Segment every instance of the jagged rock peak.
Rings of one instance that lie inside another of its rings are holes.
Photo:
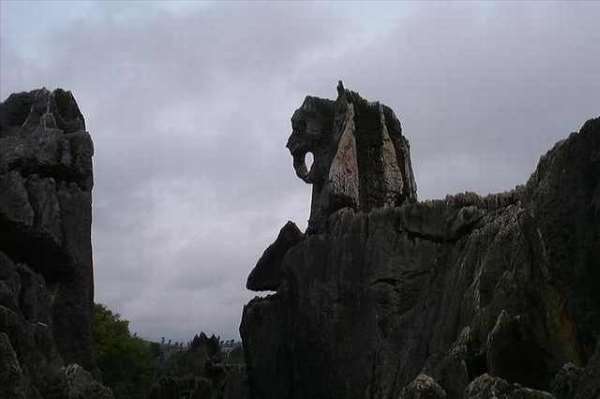
[[[60,89],[52,91],[43,88],[27,92],[12,94],[4,101],[0,103],[0,175],[9,172],[18,173],[25,177],[35,175],[53,178],[55,182],[74,183],[85,191],[90,191],[93,185],[92,158],[94,150],[90,135],[86,132],[85,121],[71,92]]]
[[[70,133],[81,130],[85,130],[85,121],[71,92],[59,88],[51,92],[45,88],[31,91],[11,94],[2,104],[4,105],[0,108],[0,137],[26,132],[37,128],[40,124],[46,128],[57,128],[66,133]]]
[[[293,165],[298,177],[313,186],[311,210],[308,233],[321,231],[328,216],[340,208],[347,207],[366,212],[379,207],[397,206],[405,202],[415,202],[417,198],[415,181],[411,163],[409,142],[402,134],[401,124],[391,108],[378,102],[369,102],[356,92],[346,89],[340,81],[337,87],[338,96],[335,101],[307,96],[301,107],[296,110],[291,118],[292,133],[288,140],[287,146],[293,158]],[[313,153],[314,161],[309,171],[305,161],[306,153]]]

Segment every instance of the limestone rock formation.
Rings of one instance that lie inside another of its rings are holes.
[[[390,108],[377,102],[371,103],[360,97],[358,93],[346,90],[339,81],[338,98],[334,101],[307,96],[302,105],[292,116],[292,133],[286,145],[293,157],[293,164],[298,177],[313,186],[309,231],[319,231],[329,215],[338,209],[345,207],[365,211],[378,207],[399,205],[405,201],[416,202],[416,187],[410,159],[409,143],[402,134],[401,124]],[[314,162],[309,171],[304,158],[308,152],[313,154]]]
[[[91,325],[93,318],[93,279],[91,237],[92,171],[93,144],[80,111],[71,93],[59,89],[52,92],[42,89],[26,93],[13,94],[0,104],[0,379],[3,398],[105,398],[112,395],[92,379],[82,367],[94,372],[95,366],[92,345]]]
[[[304,239],[304,235],[294,223],[289,221],[281,230],[275,242],[266,249],[249,276],[247,282],[247,288],[254,291],[277,290],[280,284],[282,275],[281,266],[284,256],[290,248],[294,246]]]
[[[467,193],[416,203],[416,188],[411,171],[408,144],[391,109],[368,101],[340,87],[337,101],[308,97],[292,118],[293,132],[288,143],[298,176],[313,184],[311,218],[306,236],[288,249],[274,268],[280,272],[275,294],[253,300],[245,306],[240,331],[242,336],[252,399],[342,398],[346,399],[416,397],[420,390],[447,399],[490,398],[495,391],[498,398],[599,398],[598,355],[593,353],[600,331],[600,172],[600,118],[589,121],[543,156],[528,183],[510,192],[485,196]],[[307,151],[314,153],[314,166],[307,172],[302,159]],[[261,288],[260,280],[248,287]]]
[[[483,374],[470,383],[465,392],[465,398],[472,399],[489,399],[493,398],[502,399],[509,399],[513,398],[526,399],[555,399],[550,393],[523,387],[518,384],[511,384],[501,378],[493,377],[487,374]]]
[[[65,377],[65,396],[69,399],[86,399],[90,398],[99,399],[112,399],[113,397],[112,392],[95,380],[91,374],[75,363],[63,369]]]

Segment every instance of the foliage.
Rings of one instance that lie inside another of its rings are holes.
[[[131,335],[129,328],[129,321],[121,319],[119,314],[115,314],[104,305],[96,304],[95,309],[94,340],[98,366],[102,373],[103,382],[112,389],[116,399],[141,399],[146,397],[157,367],[157,358],[160,353],[160,349],[157,343],[152,343]]]
[[[95,304],[94,340],[97,362],[102,374],[103,382],[112,389],[116,399],[147,399],[152,392],[152,397],[162,398],[174,389],[178,392],[189,393],[193,391],[202,392],[207,389],[222,393],[228,371],[227,367],[240,367],[243,363],[243,354],[240,345],[233,341],[221,342],[219,337],[213,335],[209,337],[205,333],[196,334],[186,348],[182,343],[165,343],[164,337],[161,343],[146,341],[131,334],[128,322],[102,304]],[[225,354],[222,350],[224,344],[234,349]]]

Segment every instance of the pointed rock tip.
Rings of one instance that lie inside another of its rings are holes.
[[[343,94],[345,90],[342,80],[340,80],[338,81],[337,90],[339,95],[341,95]]]

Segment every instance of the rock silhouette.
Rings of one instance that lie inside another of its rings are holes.
[[[91,325],[93,316],[93,277],[91,240],[92,168],[93,145],[90,135],[86,132],[84,119],[71,93],[59,89],[52,92],[42,89],[26,93],[13,94],[0,104],[0,398],[112,398],[111,391],[96,382],[88,371],[96,371],[92,345]]]
[[[247,282],[247,288],[256,291],[277,290],[281,281],[281,264],[285,255],[289,249],[304,239],[304,235],[293,222],[289,221],[281,230],[275,242],[266,249],[249,276]]]
[[[450,399],[501,398],[600,398],[597,340],[600,330],[600,120],[592,119],[544,155],[526,184],[508,192],[484,196],[467,193],[417,203],[408,143],[392,110],[381,104],[368,102],[339,84],[336,102],[308,96],[292,118],[293,133],[288,142],[297,176],[313,185],[311,214],[306,236],[283,245],[280,238],[271,246],[279,249],[270,266],[278,278],[257,271],[265,265],[262,257],[248,282],[248,288],[277,290],[275,294],[255,298],[245,306],[240,331],[243,339],[251,399],[348,398],[446,398]],[[306,151],[315,154],[310,172],[303,162]]]

